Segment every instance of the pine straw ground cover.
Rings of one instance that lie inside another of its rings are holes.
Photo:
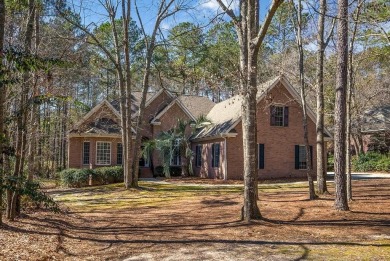
[[[390,179],[353,182],[355,200],[350,204],[351,212],[338,212],[332,209],[333,195],[323,196],[318,200],[307,201],[307,183],[279,184],[260,184],[260,206],[264,219],[247,225],[239,220],[242,200],[242,185],[236,184],[224,185],[220,184],[212,185],[213,181],[196,184],[177,182],[166,184],[147,182],[141,182],[142,189],[126,191],[119,185],[111,185],[78,189],[54,189],[49,191],[67,213],[55,214],[41,211],[28,214],[14,222],[7,222],[0,232],[0,260],[256,260],[390,260]],[[334,193],[333,186],[330,182],[330,193]]]

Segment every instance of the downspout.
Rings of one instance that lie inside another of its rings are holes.
[[[227,139],[225,136],[224,141],[225,139],[224,152],[224,169],[225,171],[224,176],[224,180],[227,180]]]

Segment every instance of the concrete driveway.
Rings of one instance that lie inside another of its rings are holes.
[[[362,173],[358,172],[360,173],[352,173],[352,179],[354,180],[358,180],[375,179],[390,179],[390,173]],[[329,172],[328,171],[327,176],[333,179],[334,177],[334,172]]]

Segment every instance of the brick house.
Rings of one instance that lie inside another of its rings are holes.
[[[238,95],[217,104],[205,97],[181,95],[176,96],[164,89],[156,93],[148,95],[146,106],[145,120],[141,128],[143,139],[153,139],[162,131],[167,131],[175,125],[178,119],[189,120],[194,120],[201,115],[206,115],[212,123],[197,131],[191,138],[194,155],[193,167],[195,175],[202,177],[224,179],[242,179],[243,160],[241,116],[241,107],[242,97]],[[260,179],[306,176],[306,162],[303,137],[302,114],[299,95],[284,76],[280,76],[259,86],[257,115],[258,159],[258,171]],[[76,168],[117,165],[122,163],[120,131],[120,113],[116,104],[103,101],[82,118],[69,133],[68,151],[69,167]],[[153,168],[161,164],[158,155],[155,151],[150,159],[140,159],[141,177],[152,177]],[[308,113],[309,117],[308,124],[310,145],[315,146],[315,115],[309,108]],[[140,93],[134,93],[133,101],[135,118],[140,98]],[[313,168],[315,170],[316,158],[315,150],[312,150]],[[180,158],[171,159],[172,165],[180,165]],[[326,136],[329,140],[331,135],[326,131]]]
[[[369,109],[364,112],[363,121],[359,126],[362,136],[362,148],[365,153],[369,151],[378,151],[384,153],[390,152],[390,105],[384,105],[375,107]],[[353,146],[357,148],[357,141],[353,139]],[[353,149],[356,151],[356,148]]]

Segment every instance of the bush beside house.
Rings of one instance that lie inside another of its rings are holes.
[[[119,166],[115,166],[113,167],[104,167],[93,169],[74,169],[72,168],[63,170],[59,174],[60,179],[63,186],[72,187],[82,187],[90,185],[90,177],[91,179],[91,185],[99,185],[117,183],[123,182],[123,168]]]

